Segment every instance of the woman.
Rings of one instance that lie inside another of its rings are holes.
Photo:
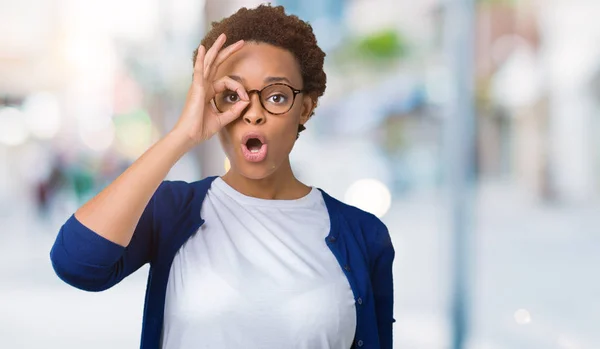
[[[324,56],[309,25],[294,16],[286,15],[283,8],[262,5],[254,9],[244,9],[214,24],[194,55],[193,81],[182,113],[174,128],[145,153],[111,184],[75,212],[62,227],[50,254],[54,269],[61,279],[78,288],[90,291],[101,291],[111,287],[146,263],[150,264],[144,311],[141,348],[351,348],[392,348],[393,298],[392,277],[393,247],[386,226],[373,215],[339,202],[320,189],[302,184],[292,173],[289,154],[325,89]],[[165,176],[183,154],[217,133],[232,168],[222,177],[211,177],[192,183],[164,180]]]

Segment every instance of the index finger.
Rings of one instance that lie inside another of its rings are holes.
[[[249,101],[249,97],[243,85],[236,81],[228,77],[224,77],[216,82],[214,82],[213,86],[215,94],[228,90],[236,92],[241,99],[242,97],[242,101]]]
[[[217,70],[220,65],[228,58],[234,53],[241,49],[244,45],[244,40],[239,40],[224,49],[219,53],[210,69],[208,73],[210,80],[213,80]]]

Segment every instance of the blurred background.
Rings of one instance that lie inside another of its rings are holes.
[[[600,348],[600,282],[595,271],[600,262],[600,22],[600,0],[430,0],[412,1],[380,0],[272,1],[311,23],[326,56],[327,91],[292,154],[293,167],[300,179],[381,217],[390,230],[395,248],[395,347],[415,349],[550,349]],[[191,79],[193,54],[210,22],[231,14],[242,6],[255,7],[260,1],[174,0],[0,0],[0,313],[1,348],[138,348],[139,343],[147,266],[105,293],[86,293],[67,286],[54,275],[48,253],[59,228],[78,207],[108,184],[177,122]],[[217,142],[205,143],[181,159],[167,178],[191,181],[225,172],[226,160]]]

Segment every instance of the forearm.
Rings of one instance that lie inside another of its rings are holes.
[[[128,246],[137,224],[146,206],[157,189],[175,163],[192,147],[192,142],[184,136],[171,132],[161,139],[150,148],[114,181],[76,211],[75,216],[83,225],[105,238],[122,246]]]

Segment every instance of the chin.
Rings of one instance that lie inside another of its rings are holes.
[[[230,171],[232,171],[248,179],[255,180],[259,180],[264,179],[269,177],[276,172],[277,168],[272,162],[268,162],[268,159],[264,159],[266,160],[258,163],[252,163],[242,160],[232,167]],[[271,166],[266,165],[271,163]]]

